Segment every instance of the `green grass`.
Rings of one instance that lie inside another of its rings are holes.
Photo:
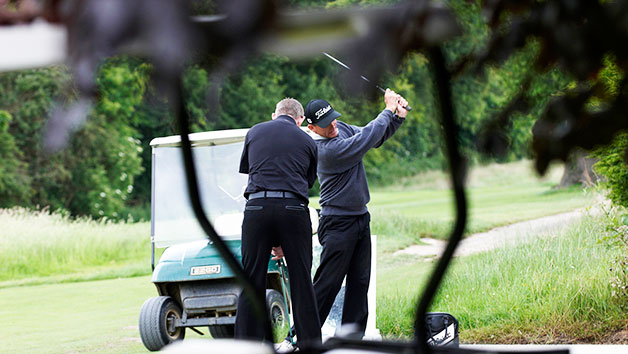
[[[150,224],[98,222],[86,219],[74,220],[59,214],[12,209],[0,211],[0,265],[0,314],[4,320],[0,327],[0,341],[3,352],[95,352],[122,353],[145,352],[137,328],[139,310],[144,300],[157,294],[149,278],[136,276],[150,274]],[[453,313],[461,321],[461,337],[468,342],[513,342],[536,341],[559,342],[565,338],[599,339],[605,329],[614,329],[622,323],[620,303],[610,297],[608,261],[616,252],[596,243],[601,224],[592,221],[561,237],[542,240],[513,249],[505,249],[458,259],[452,268],[432,309]],[[372,233],[378,235],[378,326],[386,338],[410,337],[416,298],[433,264],[422,262],[411,256],[392,257],[390,252],[419,242],[419,237],[446,237],[452,223],[453,207],[445,173],[429,172],[385,188],[372,188]],[[469,232],[483,231],[491,227],[574,209],[590,203],[592,197],[577,189],[553,190],[561,174],[552,170],[548,178],[539,181],[531,172],[528,161],[513,164],[484,166],[471,171],[469,181],[470,219]],[[186,337],[199,337],[189,330]]]
[[[101,278],[150,274],[150,224],[146,222],[140,223],[116,223],[104,221],[96,221],[85,218],[73,220],[61,214],[15,208],[0,210],[0,250],[0,263],[2,267],[0,274],[0,287],[48,282],[97,279]]]
[[[5,320],[0,326],[3,351],[10,353],[35,353],[106,352],[110,353],[139,352],[144,347],[139,341],[138,323],[139,310],[145,298],[155,296],[156,291],[147,277],[64,284],[54,284],[0,289],[0,314]]]
[[[0,289],[0,318],[0,352],[7,353],[147,353],[140,339],[138,325],[140,309],[145,300],[158,295],[155,287],[148,276],[57,284],[51,284],[5,288]],[[186,330],[186,338],[200,338],[211,339],[207,327],[197,329],[203,332],[203,337],[190,330]],[[283,340],[288,329],[287,324],[276,337],[278,341]]]
[[[455,259],[430,310],[452,313],[460,322],[460,335],[462,341],[469,343],[548,343],[602,342],[608,332],[622,329],[628,322],[625,317],[627,300],[613,297],[610,282],[612,275],[608,270],[612,260],[621,253],[619,249],[608,247],[598,241],[603,233],[605,222],[598,219],[587,219],[576,225],[561,235],[538,239],[518,246]],[[410,338],[413,334],[412,326],[417,298],[434,263],[417,262],[378,269],[377,297],[378,309],[377,326],[386,338]]]
[[[0,289],[0,315],[3,319],[0,324],[0,351],[6,353],[148,353],[140,341],[138,326],[139,312],[144,300],[158,295],[148,276],[140,277],[60,284],[51,284]],[[197,338],[200,336],[191,331],[186,331],[186,338]],[[203,333],[208,337],[206,328]]]
[[[450,312],[461,321],[461,337],[464,342],[500,343],[602,341],[605,330],[613,331],[626,325],[624,306],[610,295],[608,263],[617,252],[597,242],[604,224],[594,220],[589,220],[556,237],[541,239],[510,249],[503,249],[458,259],[450,270],[431,310]],[[130,278],[5,288],[0,289],[0,341],[3,353],[68,353],[73,352],[132,353],[147,353],[140,340],[137,325],[140,308],[145,299],[158,295],[148,276]],[[433,264],[421,262],[378,268],[378,327],[386,338],[410,338],[416,298]],[[206,336],[200,336],[189,330],[185,338],[208,338],[207,329],[202,329]]]
[[[592,194],[579,188],[554,189],[560,179],[560,170],[553,168],[543,180],[534,175],[528,160],[504,165],[495,164],[473,169],[470,174],[467,192],[468,204],[468,217],[467,234],[486,231],[492,228],[526,220],[573,210],[590,204],[593,198]],[[448,188],[446,183],[448,177],[444,173],[434,171],[399,182],[396,186],[372,190],[369,208],[372,215],[372,232],[378,235],[378,248],[381,252],[388,253],[415,244],[420,244],[419,239],[425,237],[446,239],[453,225],[455,212],[452,193]]]
[[[0,247],[7,251],[0,252],[0,264],[4,265],[0,276],[0,287],[136,276],[150,274],[150,224],[146,222],[133,223],[98,221],[85,218],[73,219],[61,214],[15,208],[0,211]],[[561,177],[558,169],[550,170],[548,178],[539,181],[533,174],[528,161],[503,165],[495,164],[476,168],[471,171],[469,180],[470,218],[469,232],[484,231],[492,227],[573,209],[585,205],[591,198],[578,189],[558,190],[551,189]],[[451,229],[453,210],[451,195],[446,183],[448,176],[441,172],[428,172],[385,188],[374,188],[369,206],[372,214],[372,232],[378,235],[379,253],[385,255],[395,250],[419,243],[419,237],[445,238]],[[311,204],[318,205],[315,198]]]

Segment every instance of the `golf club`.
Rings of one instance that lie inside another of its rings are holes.
[[[324,55],[338,64],[350,71],[352,69],[328,53],[327,52],[323,52]],[[383,93],[387,92],[386,91],[386,90],[379,86],[379,85],[371,83],[371,81],[362,75],[358,74],[359,75],[361,79],[374,85],[377,89]],[[409,105],[404,107],[407,111],[411,111],[412,109]]]

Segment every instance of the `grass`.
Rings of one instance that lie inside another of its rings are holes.
[[[0,289],[0,314],[5,320],[0,326],[3,352],[12,353],[45,353],[94,352],[123,353],[139,352],[144,347],[139,341],[138,323],[139,309],[146,298],[154,296],[156,292],[148,277],[65,284],[51,284]]]
[[[50,284],[22,287],[0,288],[0,316],[4,319],[0,324],[0,352],[7,353],[148,353],[140,341],[138,326],[139,310],[146,299],[157,296],[157,292],[149,276],[58,284]],[[186,331],[186,338],[199,338],[200,336],[191,331]],[[205,338],[208,331],[204,328]]]
[[[0,252],[0,264],[4,265],[0,276],[0,288],[9,286],[90,280],[145,275],[150,274],[150,222],[133,223],[98,221],[85,218],[73,219],[61,214],[15,208],[0,211],[0,245],[5,252]],[[551,190],[561,176],[557,169],[551,170],[548,178],[539,181],[531,171],[530,162],[525,161],[502,165],[491,165],[473,169],[469,177],[470,221],[469,232],[484,231],[492,227],[577,208],[586,204],[591,199],[580,190]],[[451,195],[446,183],[448,176],[441,172],[429,172],[410,179],[404,180],[392,187],[374,189],[369,207],[372,214],[372,232],[378,235],[378,248],[383,255],[419,242],[420,237],[446,238],[451,226],[453,213]],[[315,198],[312,205],[318,204]]]
[[[35,285],[0,289],[0,332],[0,353],[149,353],[140,340],[138,325],[140,308],[145,300],[158,295],[156,288],[151,282],[149,276],[77,282],[71,283]],[[190,330],[186,330],[186,339],[196,339],[211,338],[206,327],[202,328],[203,337]],[[288,329],[286,325],[276,339],[283,340]]]
[[[124,353],[145,352],[137,328],[139,310],[144,300],[157,294],[148,276],[136,277],[150,274],[150,224],[146,222],[132,224],[69,218],[60,214],[13,209],[0,211],[0,265],[0,314],[5,321],[0,325],[2,352],[97,352]],[[468,342],[559,342],[570,339],[595,341],[601,339],[605,329],[615,329],[622,324],[622,304],[610,296],[608,261],[617,252],[596,242],[601,225],[598,221],[589,221],[563,236],[541,240],[512,249],[505,249],[458,259],[450,269],[432,310],[452,312],[460,321],[462,340]],[[422,262],[411,256],[391,257],[392,251],[420,242],[419,237],[446,237],[452,223],[453,211],[445,173],[431,172],[398,182],[394,187],[372,188],[372,232],[378,236],[378,327],[387,338],[407,338],[411,336],[415,301],[433,264]],[[483,231],[491,227],[574,209],[590,203],[592,197],[578,189],[554,190],[561,173],[553,170],[545,180],[539,180],[530,172],[529,161],[505,165],[491,165],[472,170],[469,177],[470,223],[468,232]],[[185,338],[199,337],[189,330]]]
[[[510,249],[503,249],[458,259],[449,271],[432,310],[450,312],[459,319],[463,342],[501,343],[603,341],[605,330],[613,331],[626,325],[624,304],[610,295],[608,265],[611,257],[619,252],[597,242],[605,224],[597,220],[587,220],[561,235],[538,240]],[[4,288],[0,289],[0,340],[3,353],[73,353],[77,352],[124,353],[147,353],[140,340],[137,325],[139,310],[143,302],[157,293],[148,276],[140,277]],[[378,268],[378,327],[386,338],[410,338],[416,297],[433,264],[421,262]],[[200,336],[191,331],[186,331],[186,338],[207,338],[207,329],[202,329],[206,336]]]
[[[579,188],[554,189],[560,179],[560,169],[553,168],[544,179],[540,179],[533,173],[530,161],[522,161],[504,165],[495,164],[471,169],[467,191],[469,220],[466,234],[486,231],[492,228],[526,220],[573,210],[590,204],[593,198],[592,194]],[[386,254],[413,244],[420,244],[419,239],[426,237],[446,239],[453,224],[454,213],[453,196],[446,183],[448,177],[444,173],[432,171],[401,182],[397,185],[372,191],[369,209],[372,215],[372,232],[378,235],[378,249]]]
[[[0,274],[0,287],[48,282],[84,280],[123,276],[133,276],[150,273],[150,224],[146,222],[138,223],[116,223],[104,221],[96,221],[85,218],[73,220],[59,213],[53,213],[15,208],[0,210],[0,250],[0,262],[3,270]]]
[[[452,313],[460,322],[461,340],[467,343],[548,343],[603,342],[609,331],[624,329],[628,322],[625,317],[628,301],[612,296],[609,267],[612,261],[621,251],[598,242],[604,231],[605,221],[598,219],[586,219],[561,235],[538,239],[518,246],[455,259],[430,310]],[[377,326],[386,338],[411,338],[413,334],[413,320],[417,297],[424,284],[433,264],[419,262],[412,264],[405,264],[378,270],[378,311]]]

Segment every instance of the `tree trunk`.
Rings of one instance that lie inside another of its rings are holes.
[[[577,184],[588,186],[594,185],[598,180],[598,175],[592,170],[592,166],[599,160],[596,158],[588,157],[586,152],[582,151],[578,151],[573,153],[572,153],[565,165],[564,173],[559,184],[558,188],[565,188]]]

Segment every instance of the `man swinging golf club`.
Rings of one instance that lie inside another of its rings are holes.
[[[366,205],[370,199],[369,190],[362,158],[370,149],[379,147],[401,126],[407,114],[408,101],[393,91],[387,89],[384,96],[386,107],[376,118],[363,127],[352,126],[336,119],[342,115],[334,110],[330,103],[322,99],[311,100],[306,106],[305,115],[310,130],[323,138],[315,141],[318,148],[318,158],[317,173],[320,184],[320,204],[322,208],[318,231],[319,242],[323,247],[319,266],[314,277],[314,286],[318,307],[320,323],[324,324],[346,275],[345,300],[342,315],[342,324],[355,324],[361,338],[364,334],[368,316],[367,293],[370,279],[371,257],[370,216]],[[287,338],[277,350],[287,352],[291,341]]]

